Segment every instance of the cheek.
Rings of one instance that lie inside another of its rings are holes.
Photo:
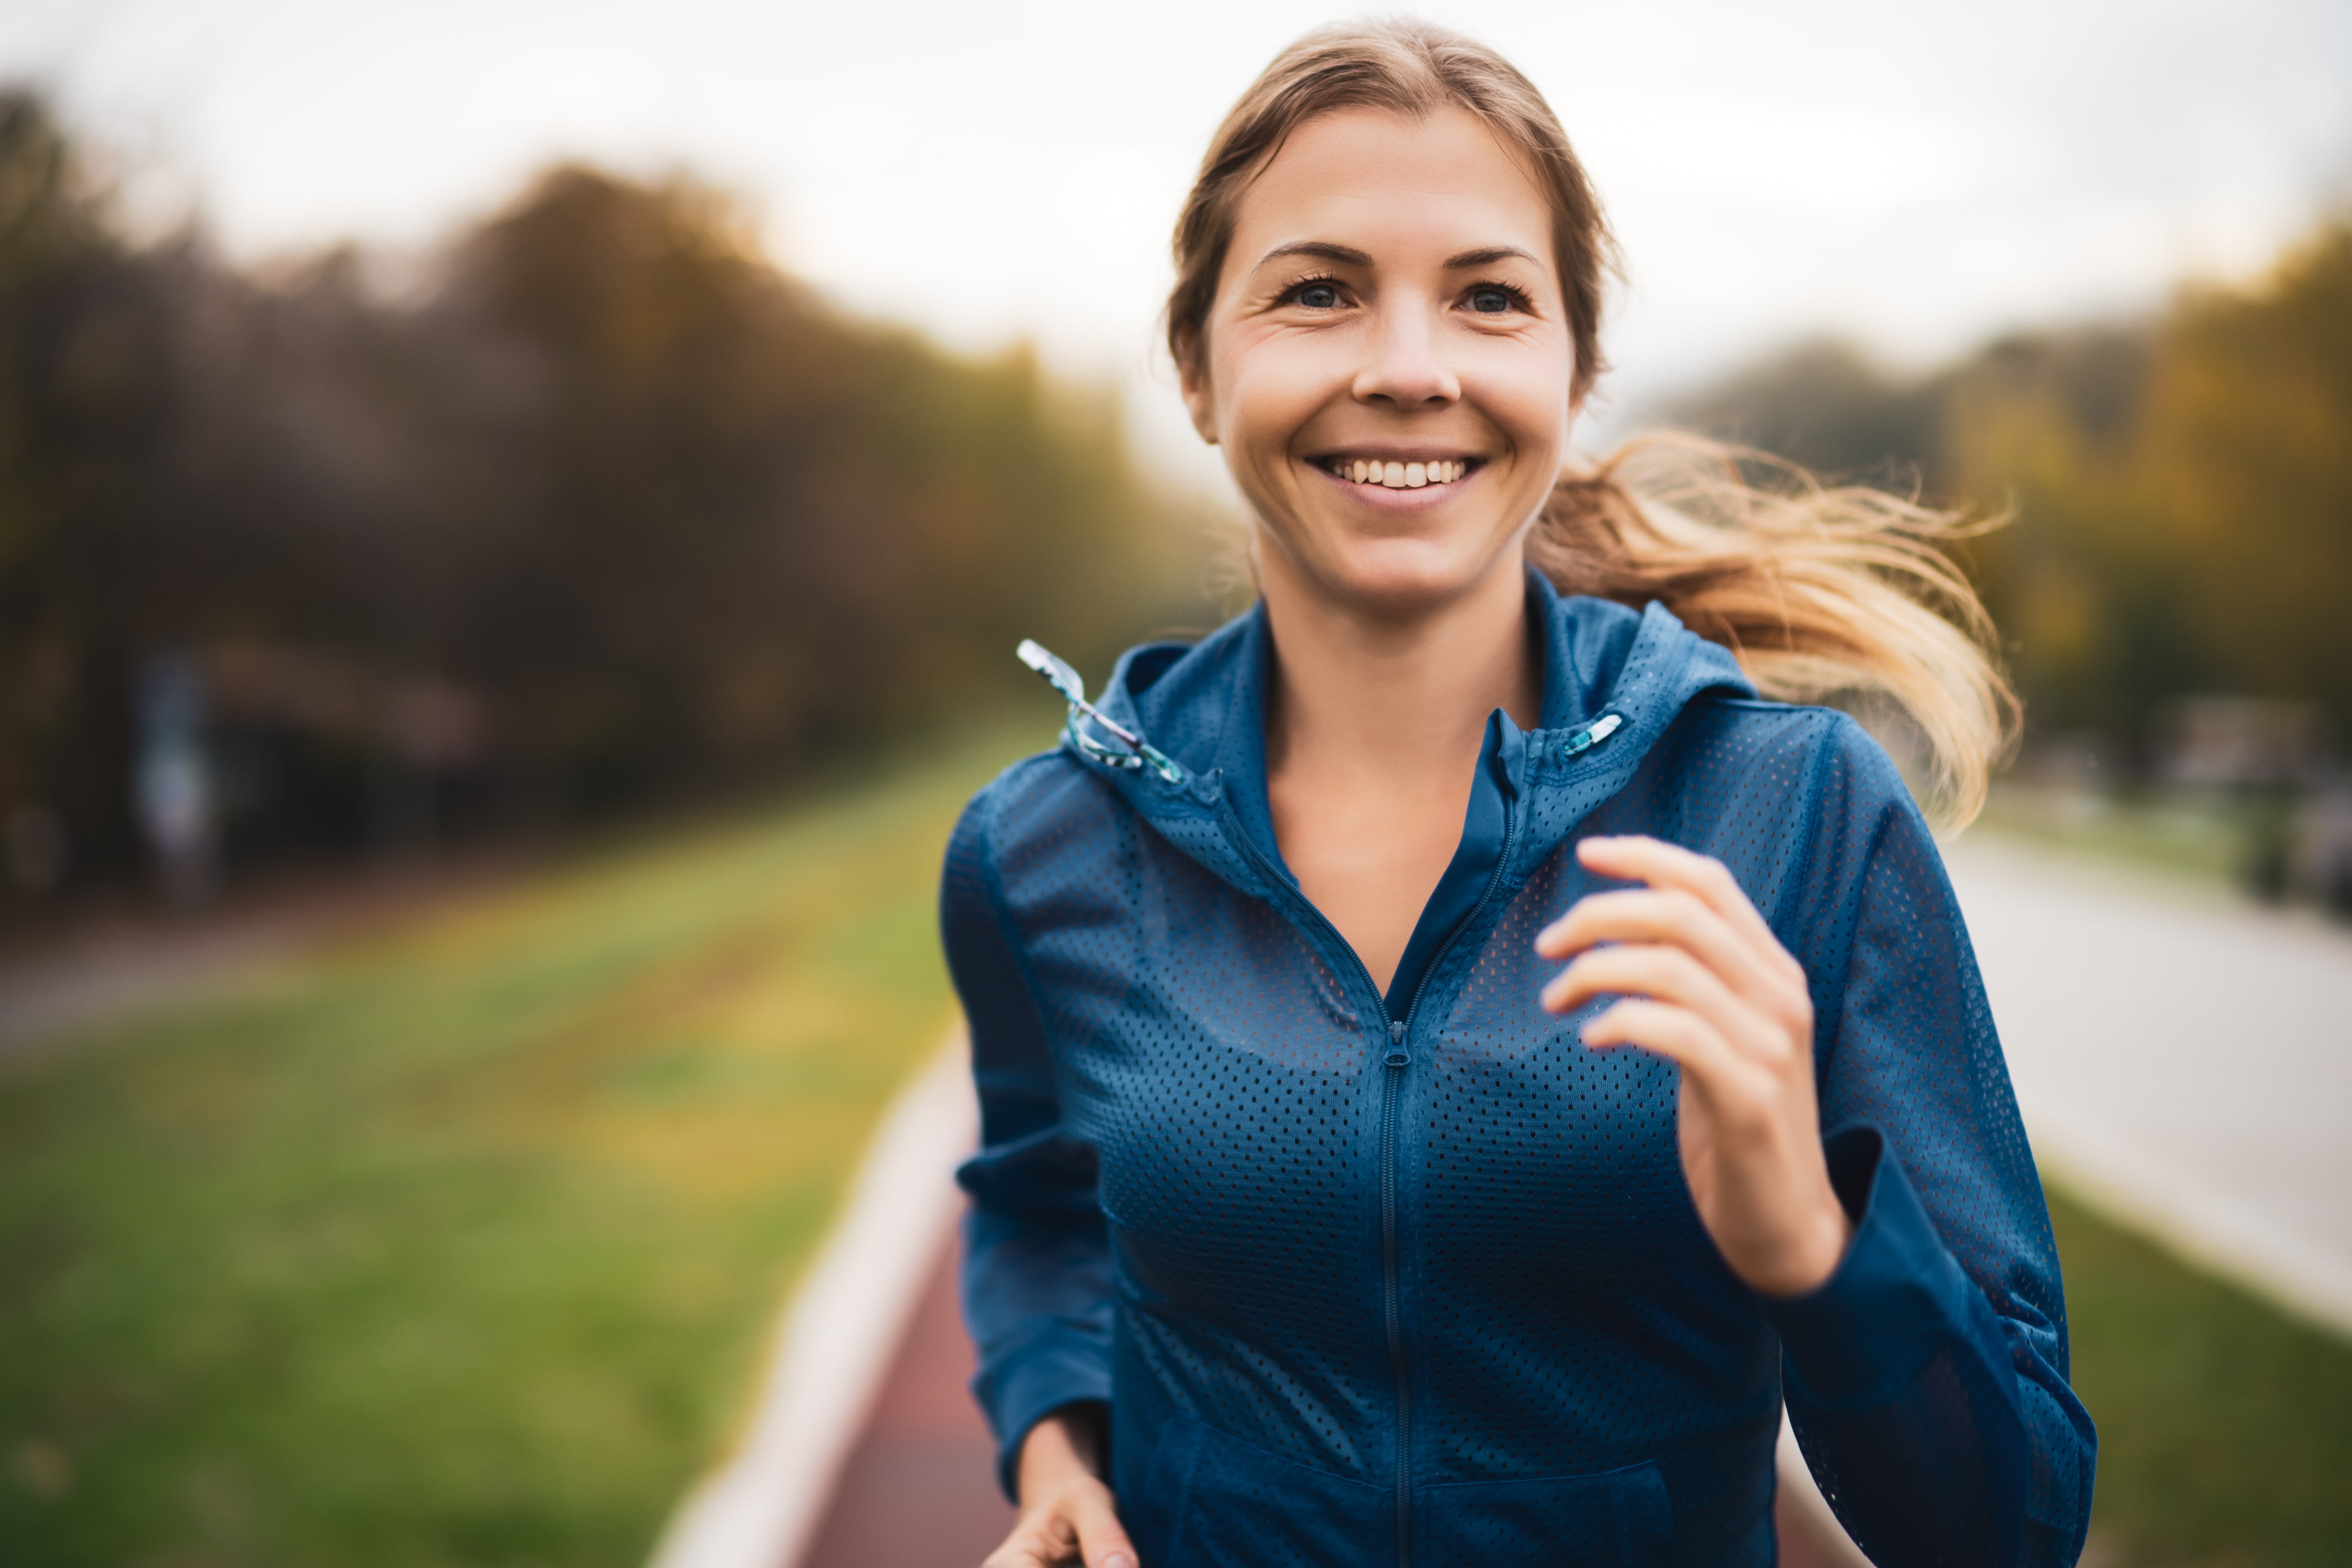
[[[1237,336],[1214,363],[1221,395],[1220,417],[1227,439],[1236,447],[1262,451],[1286,449],[1296,433],[1328,402],[1335,382],[1345,387],[1345,367],[1325,344],[1275,337],[1255,341]]]
[[[1480,397],[1490,417],[1523,447],[1563,447],[1572,417],[1571,395],[1572,359],[1561,353],[1532,350],[1498,356],[1481,378]]]

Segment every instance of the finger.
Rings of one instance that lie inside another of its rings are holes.
[[[1578,846],[1579,860],[1589,869],[1618,879],[1645,881],[1654,887],[1680,889],[1698,898],[1721,916],[1748,944],[1791,963],[1775,934],[1727,868],[1719,860],[1644,836],[1582,839]]]
[[[1108,1489],[1090,1491],[1078,1500],[1074,1518],[1086,1568],[1135,1568],[1139,1558],[1118,1517]]]
[[[981,1568],[1059,1568],[1066,1560],[1065,1553],[1055,1551],[1034,1532],[1023,1528],[1017,1528],[1013,1533],[983,1561]]]
[[[1537,950],[1542,956],[1562,960],[1603,942],[1651,942],[1670,944],[1685,950],[1720,976],[1734,991],[1753,995],[1769,992],[1782,981],[1708,904],[1685,890],[1644,889],[1600,893],[1587,896],[1538,938]]]
[[[982,1568],[1066,1568],[1080,1560],[1077,1533],[1070,1516],[1072,1507],[1066,1499],[1057,1497],[1024,1511],[1010,1535],[984,1562]]]
[[[1755,1034],[1763,1026],[1763,1020],[1731,993],[1713,973],[1677,947],[1645,945],[1607,947],[1588,952],[1546,986],[1540,1000],[1549,1012],[1566,1013],[1598,996],[1609,994],[1636,995],[1688,1007],[1704,1016],[1728,1038]]]
[[[1635,996],[1621,1001],[1584,1024],[1580,1036],[1586,1046],[1598,1050],[1634,1045],[1674,1061],[1702,1093],[1726,1084],[1740,1068],[1731,1047],[1714,1027],[1689,1008]]]

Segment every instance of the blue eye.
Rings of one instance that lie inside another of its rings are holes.
[[[1472,290],[1469,300],[1472,310],[1480,313],[1503,313],[1517,309],[1518,302],[1511,290],[1496,286],[1480,286]]]
[[[1339,297],[1336,285],[1327,282],[1310,282],[1301,287],[1297,295],[1297,302],[1308,308],[1318,310],[1336,309],[1339,303]]]

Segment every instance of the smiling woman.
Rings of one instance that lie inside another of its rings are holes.
[[[961,1176],[973,1199],[964,1295],[1006,1479],[1024,1513],[992,1565],[1769,1563],[1775,1439],[1782,1405],[1838,1514],[1877,1563],[2071,1563],[2087,1515],[2094,1434],[2067,1384],[2064,1312],[2049,1224],[1958,912],[1927,826],[1884,752],[1843,714],[1772,700],[1874,688],[1900,700],[1928,738],[1950,815],[1971,811],[2010,714],[1975,600],[1933,549],[1950,521],[1874,491],[1750,488],[1721,448],[1644,481],[1641,451],[1578,469],[1570,435],[1596,374],[1608,237],[1584,175],[1544,100],[1505,60],[1454,35],[1407,22],[1317,34],[1278,57],[1220,129],[1180,223],[1169,332],[1193,426],[1222,451],[1252,510],[1259,605],[1201,644],[1135,649],[1095,708],[1077,701],[1064,750],[1011,769],[969,807],[948,855],[942,930],[971,1024],[985,1146]]]

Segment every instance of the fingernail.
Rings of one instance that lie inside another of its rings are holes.
[[[1104,1560],[1103,1568],[1135,1568],[1132,1559],[1124,1552],[1114,1552]]]

